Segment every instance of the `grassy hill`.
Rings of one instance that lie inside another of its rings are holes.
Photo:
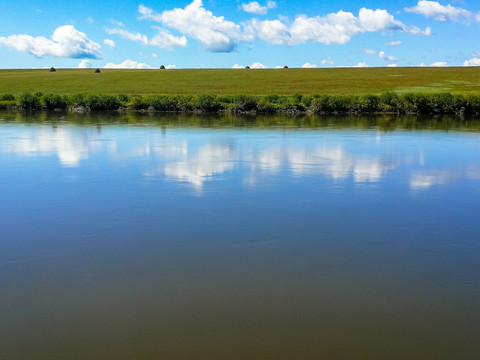
[[[93,69],[57,69],[56,73],[48,70],[0,70],[0,94],[10,93],[15,94],[40,92],[44,93],[67,94],[83,93],[112,95],[123,94],[135,95],[168,94],[219,94],[232,95],[237,94],[258,95],[279,94],[277,95],[306,94],[354,95],[377,94],[392,91],[399,93],[412,92],[432,93],[449,92],[453,94],[480,94],[480,67],[416,68],[345,68],[311,69],[272,69],[252,70],[216,69],[174,70],[112,70],[102,69],[100,74],[95,74]]]

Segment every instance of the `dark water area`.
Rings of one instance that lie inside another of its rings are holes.
[[[371,116],[361,117],[202,116],[143,114],[116,114],[0,113],[0,359],[477,359],[480,355],[480,124],[479,118]]]

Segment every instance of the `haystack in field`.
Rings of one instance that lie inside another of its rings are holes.
[[[51,67],[49,71],[50,72],[56,72],[56,69],[53,67]]]
[[[288,66],[286,65],[282,67],[284,68],[282,69],[288,69]]]
[[[250,69],[250,66],[246,66],[245,69],[248,70]]]
[[[162,70],[166,69],[165,68],[164,64],[163,66],[162,64],[159,69]]]
[[[98,68],[93,72],[96,73],[101,73],[100,69]]]

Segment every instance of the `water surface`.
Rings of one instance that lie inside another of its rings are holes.
[[[33,115],[1,113],[0,126],[0,359],[476,359],[480,351],[480,225],[478,212],[480,196],[480,135],[478,121],[446,118],[346,118],[216,117],[104,115],[77,117],[42,113]]]

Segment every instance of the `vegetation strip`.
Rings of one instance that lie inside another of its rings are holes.
[[[186,95],[152,95],[146,96],[132,95],[106,95],[76,94],[72,95],[44,94],[39,92],[19,95],[7,94],[0,95],[0,109],[15,110],[53,110],[78,112],[99,111],[125,111],[129,110],[142,111],[177,112],[198,112],[213,113],[218,112],[241,113],[313,113],[317,114],[328,113],[386,113],[417,114],[480,114],[480,95],[469,94],[465,95],[446,93],[404,93],[386,92],[379,95],[305,95],[297,94],[289,96],[272,94],[263,96],[245,95],[214,95],[208,94]]]

